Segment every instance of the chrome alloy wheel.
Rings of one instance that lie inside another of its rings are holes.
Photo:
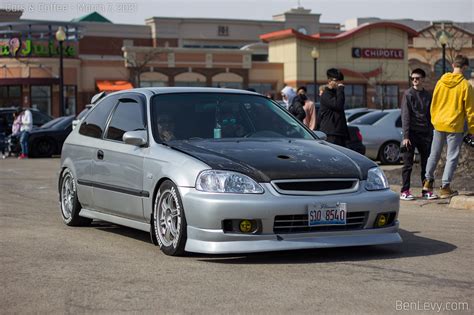
[[[383,154],[385,158],[386,161],[390,163],[395,163],[399,160],[400,156],[400,148],[398,144],[394,143],[389,143],[384,147]]]
[[[166,247],[172,246],[176,249],[179,239],[180,241],[181,221],[181,209],[175,188],[171,186],[171,188],[164,191],[163,192],[159,199],[160,200],[157,204],[158,210],[159,221],[158,232],[159,236],[159,240],[162,245]]]
[[[76,192],[75,186],[74,179],[70,172],[66,172],[64,176],[62,181],[61,194],[61,208],[63,216],[66,221],[70,220],[72,218],[72,214]]]

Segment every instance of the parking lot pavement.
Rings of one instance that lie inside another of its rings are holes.
[[[0,314],[21,313],[208,313],[212,314],[233,313],[312,314],[317,313],[376,314],[413,313],[433,309],[422,313],[448,313],[448,309],[454,309],[456,314],[471,314],[474,306],[473,234],[474,212],[465,210],[454,210],[440,203],[401,202],[400,220],[403,243],[398,245],[281,252],[246,255],[223,255],[215,256],[191,254],[187,257],[169,257],[162,254],[150,241],[148,233],[99,222],[90,227],[72,228],[64,225],[60,217],[56,179],[60,159],[38,159],[24,160],[9,159],[0,161]]]

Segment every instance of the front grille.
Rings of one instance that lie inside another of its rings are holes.
[[[276,216],[274,221],[273,232],[276,234],[301,233],[314,232],[337,231],[356,230],[363,228],[367,220],[368,212],[348,212],[347,214],[346,225],[324,226],[308,226],[308,214],[298,215],[286,215]]]
[[[274,188],[281,194],[294,195],[319,195],[326,194],[347,193],[356,191],[358,188],[359,179],[303,179],[299,180],[275,180],[271,182]]]

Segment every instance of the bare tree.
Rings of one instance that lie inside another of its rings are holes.
[[[148,71],[151,63],[156,60],[159,56],[163,54],[163,52],[158,50],[153,49],[146,52],[140,52],[137,56],[137,52],[130,51],[124,50],[124,57],[126,66],[129,70],[129,79],[135,87],[140,87],[141,79],[141,74]]]
[[[386,97],[385,90],[383,86],[390,82],[394,75],[396,71],[396,67],[388,68],[388,60],[382,60],[378,62],[378,67],[379,73],[375,76],[370,77],[366,77],[368,83],[371,87],[375,89],[376,93],[375,97],[379,100],[379,105],[381,110],[387,109],[386,108],[385,99]],[[381,87],[378,89],[376,88]]]

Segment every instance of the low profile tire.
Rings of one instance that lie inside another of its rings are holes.
[[[152,240],[156,241],[162,252],[170,256],[178,256],[183,255],[187,237],[187,225],[184,210],[179,192],[177,186],[172,182],[168,180],[163,183],[159,189],[155,199],[151,226]]]
[[[77,197],[76,181],[72,173],[69,169],[65,169],[62,173],[61,177],[60,186],[60,207],[63,221],[66,225],[71,226],[83,226],[88,225],[93,221],[88,218],[80,217],[79,214],[81,207]]]
[[[400,154],[400,144],[394,141],[389,141],[391,142],[384,143],[381,147],[379,153],[379,157],[382,164],[399,164],[401,159]]]

